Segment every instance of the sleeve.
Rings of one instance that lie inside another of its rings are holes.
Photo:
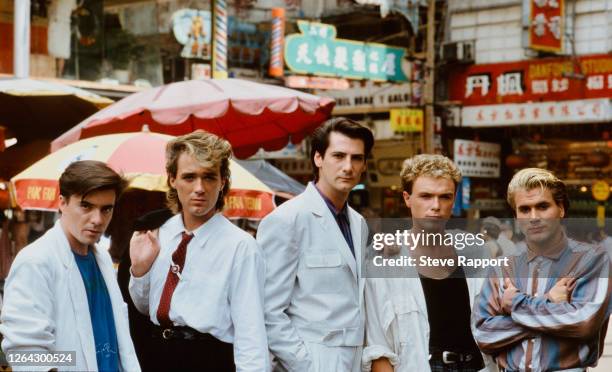
[[[400,359],[395,347],[393,328],[391,324],[394,320],[394,315],[389,303],[387,294],[382,279],[367,279],[365,285],[366,325],[366,344],[363,351],[362,358],[362,370],[365,372],[371,371],[372,366],[372,362],[380,358],[387,358],[394,367],[399,364]]]
[[[600,250],[595,254],[589,255],[588,262],[576,275],[577,279],[576,286],[572,294],[570,302],[553,303],[544,296],[535,297],[520,292],[513,300],[511,315],[514,322],[532,330],[558,337],[581,338],[589,338],[599,331],[607,315],[608,306],[610,295],[610,264],[607,252]]]
[[[234,354],[237,372],[250,371],[256,372],[267,371],[269,358],[264,317],[264,290],[265,268],[262,256],[257,245],[254,241],[245,248],[243,257],[237,257],[232,269],[229,298],[231,309],[231,316],[235,332],[234,343]]]
[[[501,299],[503,295],[502,286],[503,277],[496,270],[491,270],[489,275],[475,301],[472,313],[472,329],[474,337],[479,347],[484,353],[491,354],[495,354],[524,339],[530,337],[530,331],[513,321],[512,317],[503,313]]]
[[[140,277],[135,277],[132,272],[130,267],[130,278],[129,285],[128,289],[134,305],[139,312],[145,315],[149,316],[149,303],[150,281],[150,274],[151,270],[144,275]]]
[[[288,371],[307,371],[311,369],[311,361],[306,347],[294,326],[286,311],[289,306],[296,281],[300,254],[298,245],[292,233],[295,229],[288,220],[279,214],[274,212],[262,220],[257,233],[257,240],[264,253],[266,265],[265,296],[265,316],[269,347],[271,351]]]
[[[2,348],[5,354],[27,351],[44,352],[53,350],[55,343],[55,324],[53,314],[54,291],[51,285],[55,280],[47,264],[41,260],[31,257],[24,258],[18,256],[12,266],[4,288],[4,303],[1,314],[0,331],[3,335]],[[28,366],[27,370],[32,370],[34,366]],[[20,370],[15,365],[12,370]],[[48,366],[41,369],[49,369]]]

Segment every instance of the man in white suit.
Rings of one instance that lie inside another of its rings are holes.
[[[367,238],[367,229],[364,218],[347,205],[348,194],[358,182],[366,167],[366,160],[373,146],[373,137],[371,131],[357,122],[344,118],[336,118],[328,121],[313,134],[310,154],[316,179],[302,194],[283,204],[261,222],[256,238],[264,252],[266,261],[265,306],[266,326],[270,350],[278,361],[276,370],[299,371],[359,371],[364,335],[363,286],[360,273],[362,256]]]
[[[68,166],[59,179],[61,216],[54,226],[40,238],[19,252],[11,268],[5,286],[4,306],[2,310],[0,330],[4,337],[2,348],[14,370],[22,368],[28,370],[58,368],[62,370],[93,371],[103,370],[140,371],[129,331],[126,305],[119,290],[110,256],[107,251],[95,246],[111,219],[116,201],[126,185],[125,180],[104,163],[95,161],[78,161]]]

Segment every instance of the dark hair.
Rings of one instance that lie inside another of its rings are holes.
[[[68,199],[73,195],[84,197],[94,191],[107,190],[115,190],[116,199],[120,199],[119,198],[127,186],[127,181],[120,175],[103,162],[90,160],[72,162],[64,171],[60,177],[59,181],[60,193],[64,198]]]
[[[329,137],[332,132],[338,132],[350,138],[363,140],[366,160],[368,158],[372,149],[374,142],[374,138],[371,130],[358,122],[344,117],[338,117],[327,120],[321,127],[317,128],[311,136],[310,158],[313,169],[314,180],[318,181],[318,169],[313,158],[317,152],[323,157],[329,145]]]

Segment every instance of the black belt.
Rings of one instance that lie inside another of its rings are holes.
[[[220,340],[211,335],[207,333],[202,333],[192,328],[184,326],[180,327],[162,327],[155,325],[152,328],[152,334],[153,338],[168,340],[201,340],[221,342]]]
[[[473,353],[465,353],[449,351],[438,349],[430,349],[430,360],[439,361],[445,364],[459,364],[463,367],[471,367],[476,369],[480,369],[485,367],[480,362],[480,358]]]

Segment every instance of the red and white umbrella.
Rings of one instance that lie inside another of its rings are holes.
[[[130,181],[130,187],[152,191],[167,191],[165,163],[165,144],[174,137],[156,133],[138,132],[107,135],[89,138],[74,143],[45,157],[11,179],[15,203],[23,209],[57,210],[59,203],[59,186],[58,181],[61,174],[70,163],[80,160],[98,160],[106,163]],[[236,162],[230,161],[231,188],[226,200],[225,215],[230,218],[240,218],[261,219],[274,209],[274,195],[272,190]]]
[[[309,94],[283,87],[263,84],[237,79],[221,79],[217,80],[195,80],[173,83],[133,94],[96,113],[56,139],[52,143],[52,152],[79,139],[103,134],[140,131],[143,126],[147,124],[151,131],[175,135],[187,134],[199,128],[218,135],[231,142],[236,157],[243,158],[251,156],[260,148],[271,151],[283,148],[290,140],[297,144],[330,116],[335,103],[333,99]]]

